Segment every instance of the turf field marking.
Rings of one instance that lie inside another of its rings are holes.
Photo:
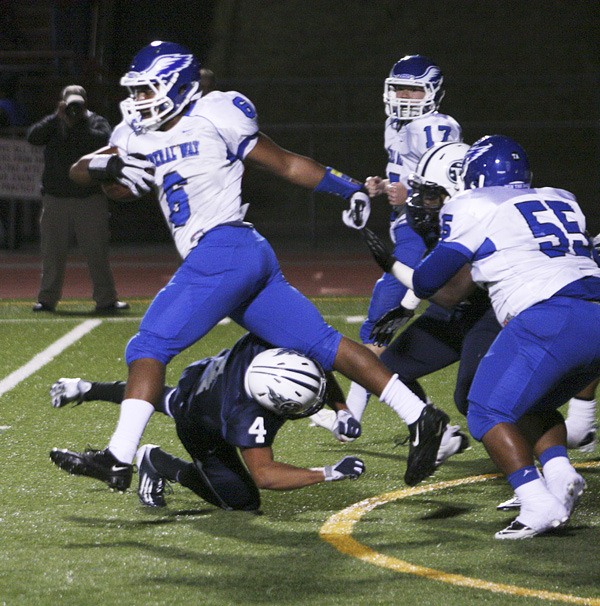
[[[321,528],[320,535],[323,540],[329,543],[339,551],[368,563],[393,570],[400,573],[411,574],[454,585],[523,597],[530,597],[591,606],[600,606],[600,599],[579,597],[568,594],[531,589],[448,573],[438,570],[412,564],[402,560],[379,553],[353,539],[351,535],[354,527],[363,515],[384,504],[412,496],[424,494],[457,486],[481,482],[500,477],[500,474],[486,474],[451,481],[441,482],[417,488],[409,488],[381,494],[356,503],[330,517]],[[600,462],[590,462],[574,465],[578,467],[600,467]]]
[[[27,363],[0,381],[0,396],[14,388],[14,387],[40,369],[68,347],[80,339],[86,334],[103,322],[101,320],[95,319],[86,321],[77,326],[68,333],[56,341],[47,348],[35,356]]]

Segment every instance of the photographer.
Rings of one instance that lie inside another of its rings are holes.
[[[56,111],[31,126],[27,133],[27,141],[34,145],[44,145],[44,169],[42,179],[42,212],[40,220],[42,267],[41,285],[37,301],[33,308],[34,312],[54,312],[57,304],[61,297],[69,245],[73,233],[76,237],[77,243],[86,258],[93,286],[93,295],[97,313],[111,313],[130,308],[128,304],[118,300],[113,277],[109,262],[109,214],[108,201],[96,183],[89,186],[80,186],[69,179],[69,170],[72,164],[83,155],[107,144],[112,129],[105,118],[87,109],[87,94],[83,86],[71,85],[63,89]]]

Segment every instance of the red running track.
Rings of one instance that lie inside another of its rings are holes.
[[[381,272],[366,250],[354,253],[342,252],[320,252],[308,251],[278,254],[282,269],[289,282],[307,296],[370,296],[375,281],[380,277]],[[152,298],[167,282],[178,267],[179,257],[171,245],[129,247],[112,247],[111,262],[119,297],[123,299],[134,298]],[[32,248],[25,250],[0,250],[0,300],[11,299],[28,299],[35,303],[39,286],[41,267],[41,258],[38,250]],[[75,253],[69,258],[63,292],[63,299],[91,299],[91,284],[85,260]]]

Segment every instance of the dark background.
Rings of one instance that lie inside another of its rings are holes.
[[[362,180],[385,170],[383,82],[394,62],[406,54],[426,54],[439,64],[445,76],[446,96],[440,109],[460,122],[467,144],[486,134],[500,133],[515,137],[528,151],[534,175],[534,185],[562,187],[575,193],[587,215],[591,232],[600,232],[600,133],[599,54],[600,3],[586,0],[447,0],[367,1],[299,0],[153,1],[99,2],[102,10],[97,34],[102,50],[102,72],[89,75],[90,106],[114,123],[119,122],[118,102],[124,95],[117,82],[135,52],[154,39],[172,40],[190,46],[205,66],[215,70],[219,88],[240,90],[256,104],[262,129],[285,148],[306,154]],[[316,248],[360,246],[352,232],[341,223],[342,200],[325,194],[313,194],[269,176],[248,170],[244,183],[244,197],[251,205],[248,216],[266,236],[287,246],[307,246]],[[114,208],[113,233],[116,241],[137,241],[169,239],[156,207],[144,201]],[[375,202],[371,223],[381,232],[385,231],[388,209],[385,200]],[[53,112],[56,96],[38,93],[37,113]]]

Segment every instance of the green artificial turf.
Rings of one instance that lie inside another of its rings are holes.
[[[48,454],[52,447],[76,449],[105,447],[117,421],[118,406],[107,403],[90,403],[58,410],[51,408],[48,389],[59,376],[108,381],[127,378],[123,350],[135,330],[148,301],[139,301],[118,318],[105,318],[80,339],[0,396],[0,605],[31,605],[288,605],[489,605],[557,603],[600,604],[600,462],[598,454],[571,453],[589,486],[567,529],[526,541],[495,541],[492,535],[515,516],[495,509],[497,503],[510,497],[511,491],[503,479],[479,477],[497,472],[479,443],[451,460],[417,488],[432,486],[434,490],[407,495],[403,479],[408,447],[395,444],[408,432],[391,410],[373,398],[363,419],[363,437],[351,444],[339,444],[323,429],[311,427],[306,419],[283,426],[273,448],[277,459],[300,466],[320,466],[332,463],[349,453],[365,459],[366,473],[358,480],[321,484],[290,492],[262,491],[262,515],[221,511],[176,484],[164,510],[142,508],[135,492],[137,477],[127,494],[113,493],[96,480],[68,475],[51,464]],[[94,318],[76,301],[63,303],[60,314],[32,314],[28,303],[0,302],[0,383],[77,326]],[[205,339],[176,358],[168,369],[168,382],[174,382],[187,363],[231,345],[244,331],[232,323],[217,326]],[[330,324],[355,339],[368,301],[360,298],[314,299]],[[356,542],[343,554],[319,534],[331,516],[352,516],[351,505],[385,494],[379,505],[364,511],[350,532],[335,537]],[[465,428],[465,420],[455,411],[452,399],[455,366],[422,379],[429,397]],[[142,439],[186,458],[168,418],[154,415]],[[453,485],[453,481],[473,477],[472,483]]]

